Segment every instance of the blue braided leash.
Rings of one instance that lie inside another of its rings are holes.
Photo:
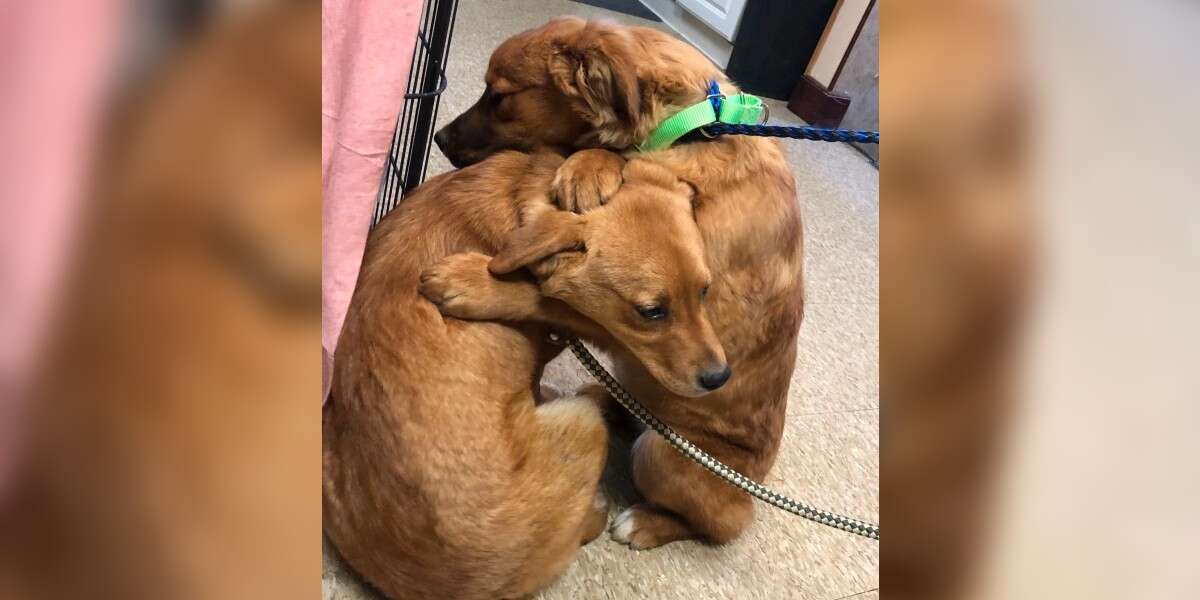
[[[710,137],[725,135],[743,135],[765,137],[774,137],[831,142],[845,142],[879,144],[879,132],[823,128],[804,126],[782,126],[762,124],[753,125],[716,122],[702,128],[702,132]],[[711,103],[715,112],[720,113],[721,103],[724,97],[716,80],[709,82],[708,99]]]
[[[829,129],[810,127],[798,127],[767,125],[743,125],[720,123],[714,123],[703,128],[702,132],[712,137],[729,134],[768,137],[774,137],[831,142],[849,142],[879,144],[879,132],[838,129]]]

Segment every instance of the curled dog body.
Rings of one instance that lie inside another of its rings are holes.
[[[708,371],[724,369],[724,352],[698,303],[709,276],[687,186],[658,168],[629,173],[613,205],[583,216],[557,210],[548,194],[561,157],[505,152],[473,166],[432,179],[405,199],[372,233],[335,359],[332,397],[324,416],[324,528],[343,558],[369,582],[393,598],[517,598],[536,592],[562,573],[580,545],[598,536],[607,524],[608,504],[597,490],[608,447],[601,392],[586,390],[578,396],[544,401],[538,390],[542,368],[561,349],[546,342],[551,327],[567,326],[607,340],[611,332],[646,357],[660,359],[662,383],[699,396]],[[669,303],[679,314],[671,323],[653,321],[637,312],[649,302]],[[471,320],[482,303],[502,312],[497,323]]]
[[[761,481],[771,469],[779,448],[804,301],[802,224],[794,180],[776,140],[733,136],[685,143],[651,152],[633,154],[633,148],[667,117],[706,98],[709,81],[717,80],[728,95],[738,88],[692,46],[656,30],[565,17],[508,39],[492,55],[485,77],[486,89],[480,101],[440,131],[435,140],[454,165],[470,164],[504,148],[541,148],[570,154],[555,184],[556,200],[566,209],[584,212],[604,204],[619,178],[628,172],[594,147],[623,152],[631,162],[652,164],[695,189],[693,204],[712,281],[703,308],[725,353],[731,373],[718,389],[698,400],[660,383],[653,366],[620,343],[604,347],[615,356],[617,377],[650,410],[696,444],[749,477]],[[751,499],[675,453],[652,431],[634,447],[633,476],[647,503],[632,507],[614,531],[618,539],[642,549],[696,536],[717,543],[735,539],[752,519]]]

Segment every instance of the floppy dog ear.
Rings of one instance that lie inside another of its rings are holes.
[[[574,249],[583,250],[583,217],[570,212],[560,211],[548,211],[530,223],[519,228],[510,235],[503,248],[491,260],[488,267],[490,272],[497,275],[506,274],[546,259],[557,253]]]
[[[569,40],[557,51],[551,54],[549,72],[554,83],[564,94],[584,100],[593,114],[602,118],[610,115],[617,121],[630,126],[634,125],[641,112],[641,90],[637,75],[631,41],[623,32],[590,23],[574,40]]]

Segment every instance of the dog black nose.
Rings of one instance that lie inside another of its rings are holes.
[[[439,149],[445,151],[447,143],[449,142],[449,136],[445,128],[443,128],[436,133],[434,137],[434,141],[437,145]]]
[[[699,385],[706,390],[711,391],[715,390],[723,386],[728,380],[732,373],[731,369],[728,365],[724,365],[719,369],[709,370],[702,373],[699,378]]]

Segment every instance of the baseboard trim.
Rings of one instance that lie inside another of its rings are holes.
[[[811,125],[817,127],[837,127],[842,121],[851,101],[849,97],[832,92],[808,75],[804,75],[794,89],[789,99],[787,106],[789,110]]]

